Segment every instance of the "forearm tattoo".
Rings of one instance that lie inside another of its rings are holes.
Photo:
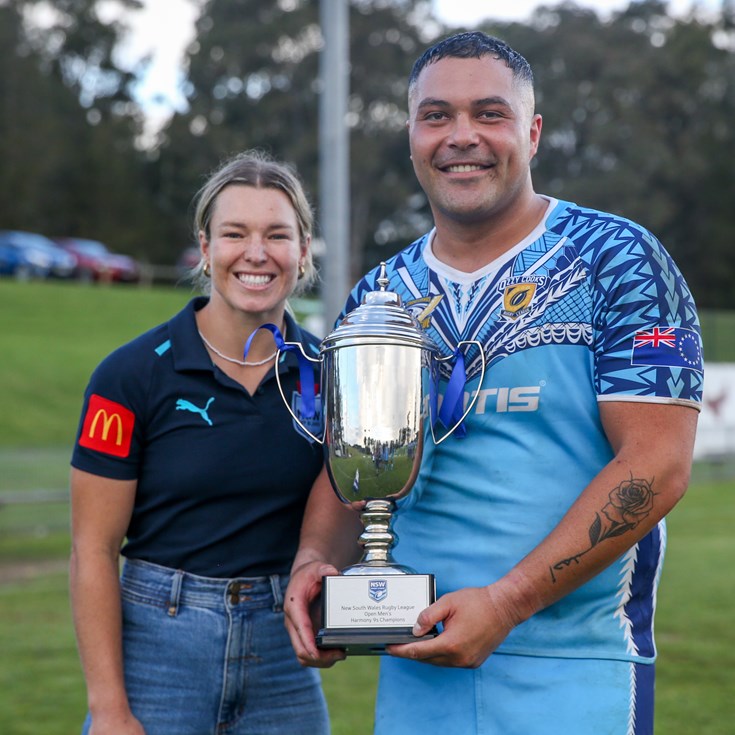
[[[557,562],[550,567],[552,584],[557,582],[557,572],[562,572],[573,564],[579,564],[581,558],[599,543],[608,538],[620,536],[634,529],[651,513],[655,494],[652,489],[653,480],[635,479],[631,476],[630,480],[624,481],[610,492],[608,503],[597,513],[589,529],[590,546],[580,553]]]

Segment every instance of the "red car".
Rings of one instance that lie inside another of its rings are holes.
[[[140,278],[140,267],[134,259],[125,255],[112,253],[104,244],[98,241],[88,239],[63,237],[53,239],[56,243],[77,258],[77,275],[82,280],[128,282],[137,282]]]

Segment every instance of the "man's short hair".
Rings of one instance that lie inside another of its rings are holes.
[[[499,39],[479,31],[473,31],[456,34],[438,42],[426,50],[415,62],[409,77],[408,89],[410,98],[419,76],[425,67],[445,58],[481,58],[488,55],[498,60],[504,61],[506,65],[512,72],[516,82],[528,84],[532,89],[534,79],[531,67],[527,60],[503,41]]]

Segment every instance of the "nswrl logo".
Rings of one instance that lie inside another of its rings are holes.
[[[370,598],[377,602],[380,602],[386,598],[388,590],[387,589],[387,580],[383,579],[369,579],[368,593]]]

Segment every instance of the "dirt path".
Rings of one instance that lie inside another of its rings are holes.
[[[68,560],[64,559],[51,559],[34,561],[6,563],[0,562],[0,585],[30,580],[43,575],[66,571],[68,567]]]

